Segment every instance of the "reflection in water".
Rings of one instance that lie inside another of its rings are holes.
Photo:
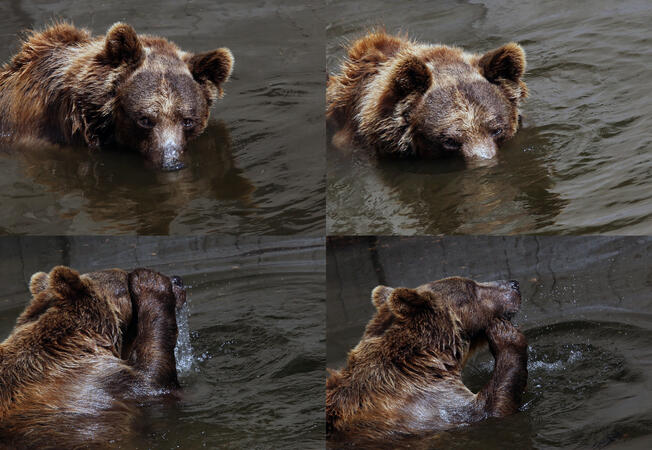
[[[60,211],[60,219],[75,222],[77,215],[89,217],[94,222],[107,224],[100,230],[105,233],[169,234],[172,221],[183,220],[183,215],[197,201],[205,198],[238,205],[243,209],[253,205],[252,195],[254,186],[235,165],[231,147],[231,136],[223,122],[211,122],[204,133],[190,144],[187,154],[187,168],[176,172],[148,171],[137,153],[114,151],[92,152],[85,148],[62,147],[51,145],[10,150],[8,157],[17,158],[25,178],[66,199],[67,208]],[[83,208],[74,207],[81,204]]]
[[[139,237],[0,237],[0,341],[5,339],[28,298],[27,285],[31,273],[63,263],[84,272],[110,267],[145,267],[181,276],[187,287],[187,303],[178,316],[179,336],[175,353],[182,391],[179,402],[152,402],[141,405],[142,417],[136,442],[120,443],[127,448],[322,448],[325,425],[323,413],[324,333],[324,254],[322,238],[311,238]]]
[[[519,280],[523,297],[521,310],[515,319],[528,338],[528,384],[521,413],[502,419],[493,419],[426,438],[400,442],[413,448],[500,449],[508,442],[522,448],[648,448],[652,442],[650,429],[652,396],[648,387],[652,381],[652,317],[648,312],[652,306],[650,268],[652,261],[652,237],[617,238],[599,237],[467,237],[365,238],[329,238],[327,248],[327,367],[343,367],[347,353],[358,341],[374,309],[369,299],[371,290],[378,284],[410,287],[447,276],[460,275],[480,280],[514,279]],[[493,369],[493,359],[486,349],[470,359],[463,373],[464,382],[475,393],[486,383]],[[374,443],[374,448],[392,448],[396,443]]]
[[[350,149],[347,153],[329,147],[329,186],[328,229],[339,234],[496,234],[533,232],[553,222],[566,202],[552,190],[553,183],[550,171],[541,155],[535,151],[521,150],[526,145],[539,148],[545,145],[545,139],[533,130],[525,130],[502,148],[497,159],[490,164],[468,165],[460,158],[423,161],[374,160],[365,149]],[[523,136],[528,133],[527,144]]]

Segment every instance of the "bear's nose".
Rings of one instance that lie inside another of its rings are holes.
[[[176,171],[184,168],[186,166],[180,161],[176,160],[176,161],[167,162],[163,165],[163,169],[167,171]]]
[[[509,282],[509,286],[514,290],[519,291],[519,285],[518,281],[514,280],[510,280]]]
[[[183,287],[183,282],[180,276],[174,276],[170,278],[172,284],[178,287]]]
[[[171,171],[180,170],[186,166],[181,161],[181,156],[183,149],[177,139],[167,136],[167,137],[162,146],[162,167],[164,170]]]

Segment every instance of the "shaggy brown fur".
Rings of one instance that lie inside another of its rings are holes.
[[[129,434],[137,413],[136,402],[149,397],[172,393],[179,388],[174,351],[177,334],[175,310],[185,302],[185,291],[179,277],[170,278],[146,269],[138,269],[131,272],[115,269],[81,275],[67,267],[57,266],[48,274],[41,272],[32,276],[30,287],[32,300],[19,317],[11,334],[0,346],[0,448],[70,448],[104,446]]]
[[[58,23],[41,32],[32,32],[17,55],[0,70],[0,133],[14,141],[36,138],[62,144],[80,144],[95,148],[115,144],[139,150],[151,165],[170,170],[181,168],[186,142],[201,133],[206,126],[212,102],[223,94],[223,84],[229,79],[234,59],[229,50],[224,48],[196,55],[183,51],[163,38],[136,34],[135,30],[127,24],[117,23],[110,28],[106,36],[92,37],[89,31],[64,23]]]
[[[519,120],[518,106],[521,99],[527,96],[527,87],[521,79],[525,69],[525,54],[519,45],[510,43],[483,55],[468,54],[457,48],[416,43],[402,36],[391,36],[381,31],[370,33],[352,44],[338,74],[329,78],[327,90],[327,117],[338,129],[333,139],[336,146],[352,140],[375,149],[379,155],[398,157],[432,157],[447,154],[460,154],[467,158],[493,158],[500,144],[515,135]]]
[[[346,367],[339,371],[331,371],[327,383],[326,405],[327,431],[331,442],[363,441],[424,435],[490,417],[502,417],[518,410],[527,377],[527,351],[525,336],[508,321],[520,306],[520,293],[516,282],[477,283],[469,279],[454,277],[423,285],[415,289],[378,287],[372,291],[372,301],[378,311],[368,324],[360,343],[349,353]],[[496,362],[490,382],[475,395],[462,383],[461,372],[468,357],[486,339]]]

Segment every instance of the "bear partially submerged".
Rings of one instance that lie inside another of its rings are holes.
[[[195,55],[181,50],[174,44],[160,37],[139,35],[127,24],[117,23],[110,28],[105,36],[92,37],[89,31],[64,23],[58,23],[41,32],[32,32],[18,53],[0,71],[0,132],[4,139],[16,142],[38,139],[58,144],[79,144],[94,148],[116,145],[140,151],[151,166],[173,171],[184,166],[182,160],[187,141],[200,134],[207,125],[211,103],[223,94],[223,85],[231,74],[233,63],[231,51],[223,48]]]
[[[370,33],[352,44],[338,74],[330,76],[327,89],[327,118],[338,130],[333,139],[337,146],[352,141],[375,149],[380,156],[428,158],[457,153],[467,159],[496,157],[498,146],[515,134],[519,123],[519,101],[527,96],[527,87],[521,79],[525,69],[525,53],[518,44],[510,43],[482,55],[467,53],[458,48],[417,43],[400,36],[392,36],[381,31]]]
[[[426,284],[413,289],[378,286],[372,291],[372,301],[377,310],[358,345],[349,353],[346,368],[331,372],[327,382],[326,404],[327,434],[330,442],[375,441],[423,436],[490,417],[502,417],[518,411],[527,378],[527,346],[525,336],[508,321],[519,310],[521,299],[518,285],[515,281],[505,282],[477,283],[469,279],[454,277]],[[468,356],[486,340],[495,359],[494,371],[487,385],[474,395],[462,382],[461,373]]]
[[[14,330],[0,346],[0,448],[5,445],[9,448],[75,448],[79,446],[104,446],[129,435],[138,413],[137,402],[148,398],[172,395],[179,389],[174,352],[177,335],[175,310],[184,304],[186,296],[182,281],[177,277],[170,278],[148,269],[137,269],[131,272],[114,269],[80,275],[69,267],[57,266],[48,274],[40,272],[33,275],[30,284],[32,300],[18,318]]]

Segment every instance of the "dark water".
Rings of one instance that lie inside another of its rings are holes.
[[[132,268],[142,266],[181,276],[187,286],[188,308],[179,316],[178,369],[183,390],[179,404],[150,406],[143,411],[145,435],[123,448],[323,448],[324,419],[323,408],[323,381],[325,344],[324,261],[323,238],[210,239],[206,238],[64,238],[20,238],[0,237],[0,271],[2,275],[0,297],[0,340],[4,340],[28,300],[27,284],[32,272],[49,269],[56,264],[65,264],[84,272],[110,267]]]
[[[515,319],[527,336],[529,346],[528,381],[525,402],[521,412],[503,419],[493,419],[441,434],[431,440],[411,443],[414,448],[500,449],[505,448],[599,448],[620,449],[649,448],[652,444],[652,295],[652,238],[571,237],[529,237],[371,238],[329,239],[327,247],[327,366],[338,368],[344,365],[347,353],[359,340],[373,312],[369,293],[378,284],[412,287],[447,276],[462,275],[481,281],[516,278],[520,283],[523,297],[521,311]],[[483,350],[471,359],[463,374],[464,382],[476,393],[489,378],[494,363],[488,351]]]
[[[0,3],[0,61],[6,62],[18,48],[17,33],[31,27],[42,27],[54,18],[64,18],[102,35],[115,21],[125,21],[134,26],[137,32],[165,36],[185,50],[200,52],[223,46],[229,47],[236,58],[232,80],[225,85],[225,97],[212,109],[210,125],[201,138],[189,145],[190,167],[177,173],[152,173],[144,168],[139,156],[114,152],[91,154],[84,148],[40,149],[21,154],[6,149],[0,152],[0,198],[4,211],[0,223],[0,232],[36,234],[201,234],[213,232],[287,235],[300,233],[318,235],[324,228],[324,174],[325,170],[323,113],[324,107],[324,21],[318,13],[323,4],[317,1],[239,1],[219,2],[204,0],[186,2],[113,0],[100,2],[13,0]]]
[[[527,54],[528,68],[524,78],[531,92],[523,107],[523,125],[515,138],[501,149],[496,165],[470,168],[455,162],[414,163],[378,163],[367,159],[359,148],[349,154],[328,148],[327,205],[327,229],[334,234],[502,234],[529,233],[564,234],[648,234],[652,228],[652,120],[652,111],[647,94],[652,88],[649,66],[652,55],[652,4],[647,0],[605,1],[502,1],[480,2],[442,1],[381,2],[373,1],[327,1],[327,71],[336,72],[344,52],[340,44],[360,37],[370,27],[384,24],[389,32],[405,31],[418,40],[460,46],[472,52],[485,52],[512,40],[521,43]]]

